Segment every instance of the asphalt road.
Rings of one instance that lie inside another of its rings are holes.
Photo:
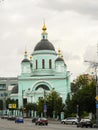
[[[18,124],[13,121],[9,121],[5,119],[0,119],[0,130],[83,130],[81,129],[86,130],[96,130],[96,128],[78,128],[74,125],[64,125],[59,123],[61,122],[52,122],[50,120],[48,126],[36,126],[33,122],[32,124],[31,120],[25,120],[24,123],[18,123]]]

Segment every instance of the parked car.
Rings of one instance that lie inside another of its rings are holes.
[[[73,125],[78,123],[78,119],[75,117],[70,117],[66,118],[62,120],[61,121],[62,124],[72,124]]]
[[[6,115],[2,115],[1,118],[2,119],[8,119],[8,115],[4,114]]]
[[[8,118],[6,119],[11,120],[15,120],[17,118],[14,116],[8,116]]]
[[[35,123],[38,118],[37,117],[33,117],[35,118],[32,118],[32,123]]]
[[[48,125],[48,119],[46,118],[38,118],[35,123],[35,125]]]
[[[82,127],[80,128],[87,127],[85,128],[90,127],[92,128],[93,126],[93,124],[91,120],[89,119],[81,119],[80,122],[77,123],[77,127]]]
[[[24,123],[24,121],[23,117],[16,117],[15,122],[16,123]]]

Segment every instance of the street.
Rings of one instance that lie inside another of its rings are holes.
[[[42,130],[82,130],[80,129],[87,130],[96,130],[96,128],[78,128],[74,125],[65,125],[58,123],[53,123],[51,122],[47,125],[49,126],[36,126],[33,122],[32,124],[31,120],[25,120],[24,123],[19,123],[21,124],[17,123],[13,122],[15,121],[9,121],[5,119],[0,119],[0,130],[39,130],[37,129]]]

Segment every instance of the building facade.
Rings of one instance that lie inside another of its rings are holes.
[[[9,98],[12,90],[16,85],[17,87],[18,82],[18,78],[16,77],[0,77],[0,100],[3,100],[5,98]]]
[[[66,99],[68,93],[70,93],[70,74],[68,70],[67,72],[67,66],[64,61],[60,51],[59,49],[57,54],[54,47],[52,43],[50,42],[49,41],[47,37],[48,35],[46,31],[47,29],[44,23],[42,30],[43,31],[41,35],[41,41],[37,43],[30,57],[30,59],[28,59],[27,51],[25,51],[24,58],[21,63],[21,73],[19,77],[18,75],[18,86],[15,87],[13,93],[12,91],[11,98],[14,99],[18,99],[18,106],[19,108],[23,107],[23,105],[29,102],[36,103],[40,97],[43,97],[44,99],[44,94],[47,94],[54,89],[56,91],[59,93],[63,100],[64,103]]]
[[[10,95],[12,91],[12,90],[16,85],[17,87],[18,81],[17,77],[0,77],[0,100],[2,101],[0,109],[0,115],[3,114],[7,113],[6,112],[6,101],[9,97],[10,99]],[[4,111],[1,111],[2,110]]]

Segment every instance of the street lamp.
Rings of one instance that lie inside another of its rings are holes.
[[[79,105],[77,104],[76,108],[77,106],[77,119],[79,119]]]
[[[44,88],[44,116],[46,117],[47,108],[46,101],[46,93]]]

